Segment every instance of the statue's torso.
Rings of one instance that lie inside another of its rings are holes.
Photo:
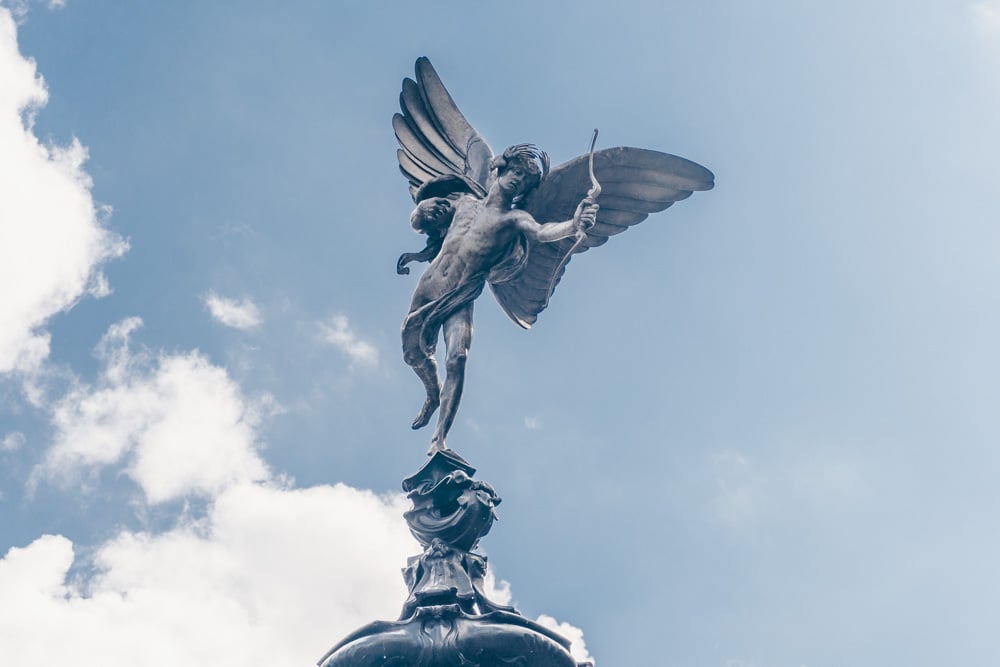
[[[462,197],[455,202],[453,218],[440,251],[422,278],[429,293],[424,295],[434,298],[458,286],[467,280],[485,280],[486,273],[506,257],[516,232],[514,225],[516,212],[487,206],[483,200],[471,197]]]

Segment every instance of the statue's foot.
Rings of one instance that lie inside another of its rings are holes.
[[[420,411],[412,423],[411,428],[415,430],[426,426],[429,422],[432,416],[439,406],[440,402],[437,398],[428,397],[425,401]]]
[[[440,440],[435,438],[432,441],[429,449],[427,453],[428,456],[433,456],[435,453],[440,452],[450,451],[445,444],[444,440]]]

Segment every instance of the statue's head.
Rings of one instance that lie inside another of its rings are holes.
[[[549,159],[547,154],[531,144],[518,144],[505,149],[503,153],[493,158],[491,162],[491,169],[496,169],[498,179],[508,171],[515,168],[519,169],[525,175],[518,198],[523,197],[538,186],[549,170]]]

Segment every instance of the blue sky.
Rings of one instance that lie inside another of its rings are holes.
[[[534,330],[520,331],[485,294],[479,303],[465,399],[450,441],[503,496],[500,521],[483,544],[499,582],[525,614],[571,624],[600,666],[656,661],[684,667],[761,667],[998,664],[1000,428],[1000,300],[997,147],[1000,143],[1000,5],[994,0],[896,2],[446,3],[121,3],[69,0],[63,3],[0,3],[0,556],[0,652],[11,664],[34,665],[72,656],[80,664],[309,664],[357,624],[396,616],[405,592],[397,570],[416,549],[402,522],[398,482],[422,463],[429,433],[407,428],[423,394],[399,353],[398,330],[416,280],[394,274],[395,257],[423,246],[407,223],[412,204],[395,161],[390,119],[416,56],[428,55],[463,112],[495,149],[522,141],[538,143],[558,163],[584,151],[595,126],[602,146],[639,146],[682,155],[712,169],[718,184],[575,260]]]

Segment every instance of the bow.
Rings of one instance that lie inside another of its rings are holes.
[[[571,257],[587,237],[586,231],[582,227],[577,230],[574,243],[562,259],[553,273],[547,290],[547,294],[543,308],[547,307],[561,273]],[[595,203],[601,192],[601,186],[595,176],[594,169],[594,150],[599,130],[595,127],[589,151],[589,172],[591,187],[584,201],[590,200],[591,204]]]

